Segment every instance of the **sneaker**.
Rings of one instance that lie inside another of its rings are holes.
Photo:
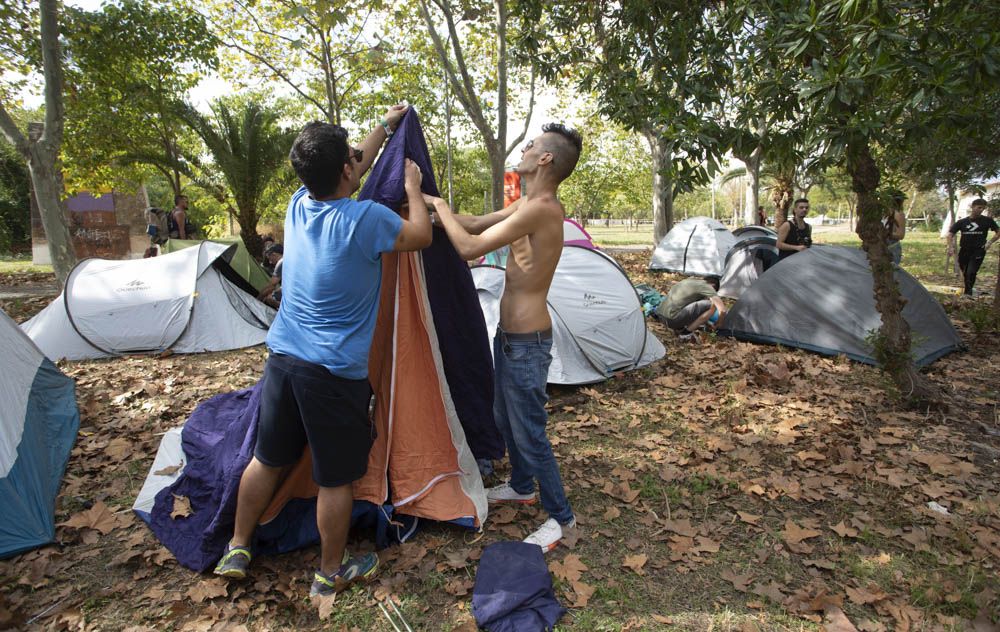
[[[541,547],[544,553],[553,550],[563,538],[563,525],[560,525],[555,519],[551,518],[544,523],[533,533],[523,540],[526,543],[535,544]],[[565,525],[566,528],[576,528],[576,521],[575,517],[569,524]]]
[[[682,342],[687,342],[694,343],[698,342],[700,338],[699,334],[696,330],[695,332],[691,332],[681,333],[678,334],[678,340]]]
[[[379,564],[377,553],[372,552],[352,558],[342,565],[339,571],[332,576],[327,576],[318,570],[314,573],[314,577],[310,591],[310,596],[320,595],[325,596],[341,592],[355,583],[369,580],[377,571]]]
[[[246,578],[248,569],[252,559],[252,555],[249,547],[228,545],[223,555],[220,559],[213,574],[233,579],[242,579]]]
[[[522,494],[514,490],[507,481],[500,485],[493,487],[487,489],[487,497],[488,503],[507,503],[511,502],[529,505],[536,503],[536,497],[534,493]]]

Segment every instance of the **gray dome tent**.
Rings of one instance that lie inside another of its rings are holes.
[[[693,217],[676,224],[663,238],[654,251],[649,267],[653,271],[663,271],[700,276],[722,276],[725,256],[737,240],[722,223],[707,217]]]
[[[866,254],[859,249],[819,245],[793,255],[778,263],[746,290],[727,315],[719,332],[742,340],[801,348],[827,355],[843,354],[854,360],[868,364],[877,364],[865,339],[869,332],[881,327],[881,318],[875,307],[872,276]],[[962,348],[962,342],[942,307],[916,279],[901,269],[896,269],[896,277],[903,297],[907,302],[902,312],[913,331],[913,354],[917,366],[926,365],[952,351]]]
[[[617,371],[639,368],[663,357],[666,351],[658,339],[647,330],[641,304],[628,276],[614,259],[599,250],[565,244],[547,298],[553,332],[552,362],[549,369],[548,383],[568,385],[594,383],[605,380]],[[505,271],[500,267],[485,265],[471,268],[491,341],[499,321],[499,304],[505,281]]]
[[[758,225],[748,225],[735,229],[732,233],[737,239],[737,241],[758,237],[777,237],[777,232],[769,227]]]
[[[740,238],[726,256],[724,272],[720,281],[719,295],[728,298],[737,299],[768,269],[776,263],[778,255],[775,236],[753,236],[745,238]]]

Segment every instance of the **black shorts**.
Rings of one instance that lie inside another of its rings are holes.
[[[296,463],[302,455],[306,443],[310,446],[313,458],[313,479],[321,487],[334,487],[350,483],[361,478],[366,473],[369,453],[375,437],[375,429],[369,417],[369,407],[372,391],[367,379],[352,380],[334,376],[327,368],[288,355],[271,354],[266,363],[263,377],[257,440],[254,455],[263,464],[274,467],[282,467]]]

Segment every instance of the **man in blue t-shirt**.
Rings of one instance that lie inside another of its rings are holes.
[[[296,139],[290,154],[291,163],[303,186],[292,197],[285,214],[282,304],[266,338],[270,352],[262,380],[257,442],[253,458],[241,477],[233,537],[214,572],[232,578],[245,578],[251,557],[251,543],[254,530],[288,468],[299,460],[307,443],[313,456],[313,477],[318,486],[317,523],[321,539],[321,559],[310,594],[331,594],[374,574],[379,562],[374,553],[347,559],[345,548],[353,503],[352,483],[364,475],[375,432],[368,415],[372,390],[367,379],[368,356],[378,310],[382,252],[420,250],[432,242],[431,222],[420,189],[421,169],[409,159],[405,164],[405,189],[410,210],[408,221],[381,204],[350,199],[387,137],[393,133],[407,108],[394,105],[377,128],[357,147],[349,146],[345,129],[321,121],[308,124]]]

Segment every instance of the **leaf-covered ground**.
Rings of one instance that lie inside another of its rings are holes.
[[[878,371],[846,360],[710,337],[697,344],[682,343],[654,322],[650,326],[668,348],[666,360],[588,388],[550,388],[551,434],[580,526],[548,559],[560,600],[570,609],[558,630],[827,630],[997,630],[1000,603],[1000,355],[995,332],[977,333],[964,315],[990,300],[943,299],[970,350],[935,362],[926,373],[946,394],[951,408],[945,413],[903,412]],[[392,630],[377,605],[391,599],[415,630],[474,630],[469,603],[478,559],[485,544],[524,536],[544,518],[536,509],[493,510],[483,535],[440,526],[425,529],[411,543],[382,552],[383,569],[372,586],[313,604],[306,597],[318,547],[256,561],[251,581],[231,584],[181,568],[130,511],[163,432],[182,423],[197,404],[211,395],[253,384],[261,374],[265,351],[259,348],[224,353],[66,363],[61,368],[76,380],[82,423],[57,507],[57,544],[0,563],[0,629],[189,630]],[[649,251],[616,254],[637,282],[647,282],[665,292],[678,277],[645,273]],[[20,322],[46,305],[52,296],[0,300],[0,306]],[[350,544],[355,551],[373,546],[359,533]],[[16,272],[0,280],[4,286],[17,286]]]

